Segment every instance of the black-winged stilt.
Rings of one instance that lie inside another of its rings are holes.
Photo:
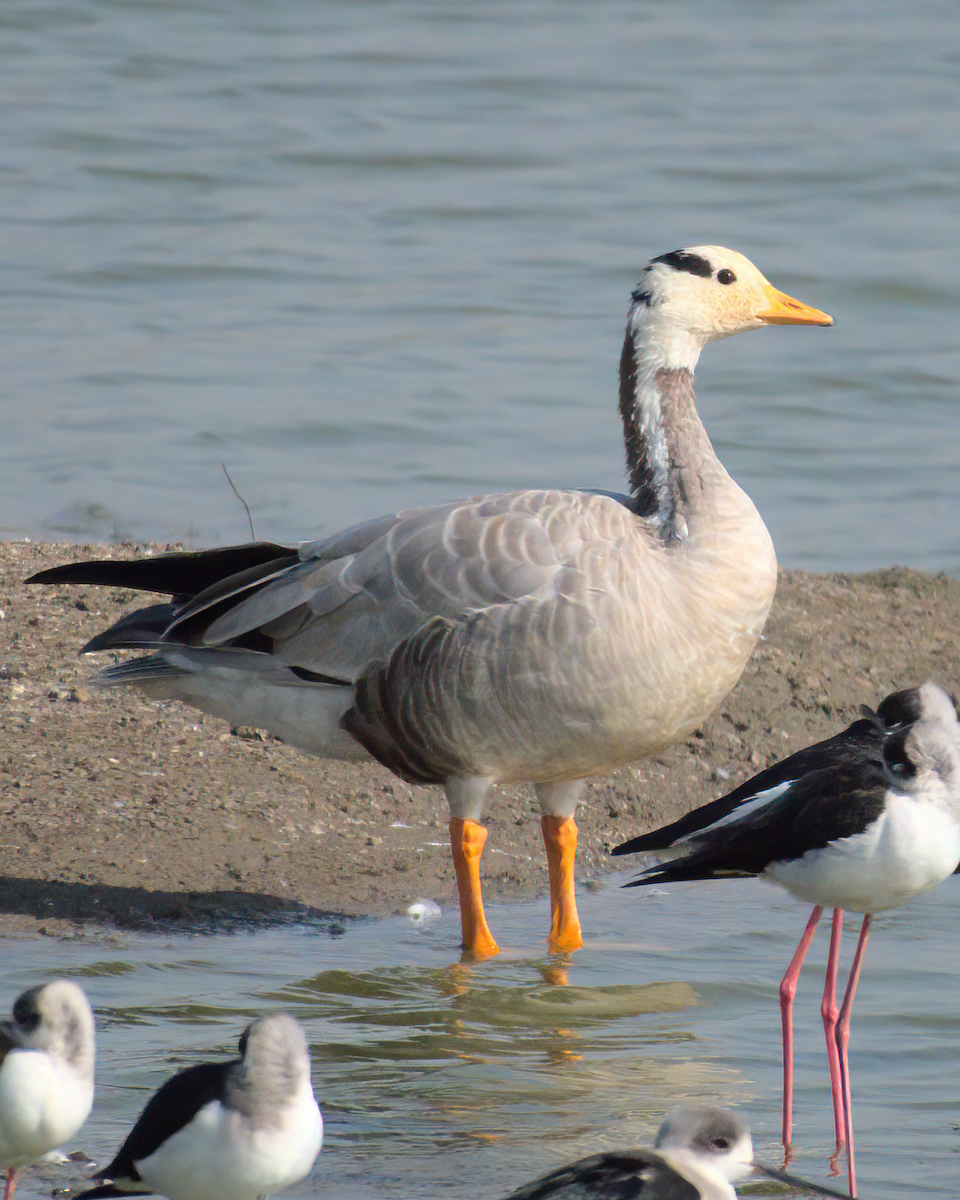
[[[260,1018],[247,1027],[240,1039],[240,1060],[197,1064],[171,1077],[151,1098],[113,1161],[93,1178],[104,1181],[80,1194],[77,1200],[155,1193],[171,1200],[252,1200],[278,1192],[308,1174],[322,1144],[322,1118],[312,1091],[307,1043],[298,1022],[281,1012]]]
[[[783,1142],[789,1156],[792,1116],[792,1008],[799,972],[824,906],[835,909],[821,1010],[828,1053],[838,1153],[846,1145],[851,1196],[856,1194],[848,1061],[850,1015],[873,912],[899,906],[946,879],[960,864],[960,729],[953,704],[942,689],[932,682],[895,694],[840,735],[802,751],[670,826],[633,839],[614,849],[615,854],[682,847],[682,856],[650,869],[626,886],[755,875],[778,883],[796,897],[816,906],[780,986],[784,1063]],[[842,915],[844,909],[865,913],[841,1008],[835,998]]]
[[[58,979],[23,992],[13,1004],[12,1021],[0,1024],[0,1168],[7,1171],[4,1200],[12,1200],[21,1168],[37,1162],[77,1133],[91,1111],[94,1088],[94,1018],[87,998],[79,986],[68,980]]]
[[[735,1200],[733,1183],[752,1174],[766,1176],[790,1185],[796,1190],[837,1197],[842,1194],[796,1178],[754,1162],[750,1132],[738,1117],[722,1108],[685,1104],[672,1111],[661,1125],[653,1148],[599,1153],[553,1171],[510,1194],[505,1200]]]

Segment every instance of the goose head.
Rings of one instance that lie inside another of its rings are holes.
[[[639,359],[654,369],[693,369],[705,344],[741,332],[771,324],[832,325],[834,320],[828,315],[777,290],[747,258],[733,250],[709,245],[680,249],[657,257],[648,264],[634,293],[628,316],[628,336],[633,335]]]

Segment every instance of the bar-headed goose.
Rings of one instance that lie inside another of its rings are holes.
[[[156,698],[176,698],[235,723],[262,727],[315,754],[350,760],[372,755],[407,780],[445,785],[465,949],[475,959],[498,951],[483,914],[478,863],[487,834],[480,821],[487,792],[497,782],[531,781],[537,790],[549,870],[552,916],[549,946],[569,951],[583,944],[574,898],[575,812],[585,778],[634,761],[680,739],[701,724],[738,680],[767,618],[776,584],[776,559],[769,534],[753,504],[720,464],[694,406],[693,371],[703,346],[725,336],[771,324],[831,325],[832,318],[779,292],[740,254],[712,245],[666,253],[650,262],[632,296],[620,368],[620,396],[630,489],[627,497],[557,489],[494,495],[386,516],[297,549],[261,544],[129,562],[85,562],[39,573],[32,581],[118,585],[171,594],[174,601],[129,614],[84,649],[139,648],[153,653],[107,670],[101,682],[138,685]]]

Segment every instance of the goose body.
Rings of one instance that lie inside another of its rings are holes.
[[[831,1196],[843,1195],[754,1162],[750,1132],[736,1115],[718,1107],[687,1104],[672,1110],[659,1129],[654,1148],[599,1153],[553,1171],[511,1193],[505,1200],[735,1200],[734,1183],[751,1175],[765,1176],[790,1185],[793,1189]]]
[[[792,1121],[792,1009],[800,969],[824,906],[834,910],[822,1011],[834,1107],[837,1153],[846,1145],[851,1196],[856,1194],[847,1054],[850,1015],[873,912],[900,906],[948,878],[960,864],[960,727],[952,701],[936,683],[893,694],[838,736],[801,751],[670,826],[636,838],[616,848],[613,854],[669,849],[680,851],[675,858],[648,869],[628,886],[755,875],[783,886],[792,896],[816,906],[780,986],[784,1071],[783,1142],[789,1150]],[[865,913],[843,1004],[838,1011],[835,994],[843,910]]]
[[[692,374],[704,344],[766,323],[831,324],[831,318],[776,291],[743,255],[707,245],[664,255],[649,264],[632,298],[619,372],[630,494],[622,497],[579,491],[528,491],[478,498],[391,515],[297,549],[259,545],[133,562],[75,564],[36,575],[33,581],[107,583],[171,594],[175,600],[128,615],[84,649],[141,648],[152,653],[106,671],[103,682],[137,684],[156,698],[176,698],[234,722],[265,728],[315,754],[346,759],[374,757],[411,782],[442,782],[448,798],[465,951],[478,959],[498,950],[483,914],[478,865],[486,833],[480,822],[488,789],[497,782],[530,781],[536,786],[551,877],[551,948],[568,951],[582,944],[573,891],[574,815],[585,777],[618,767],[671,744],[700,725],[738,680],[768,616],[777,578],[772,541],[755,507],[718,461],[696,410]]]
[[[79,1194],[77,1200],[152,1194],[178,1200],[252,1200],[275,1194],[307,1175],[321,1149],[323,1121],[310,1084],[310,1062],[304,1035],[298,1023],[287,1014],[279,1013],[257,1019],[241,1035],[239,1060],[198,1064],[174,1075],[154,1094],[112,1162],[94,1177],[101,1182]]]
[[[71,981],[59,979],[23,992],[13,1004],[12,1021],[0,1024],[0,1170],[7,1171],[4,1200],[12,1200],[20,1168],[36,1163],[76,1134],[91,1111],[94,1089],[94,1017],[84,992]]]

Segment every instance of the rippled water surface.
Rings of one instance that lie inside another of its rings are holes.
[[[327,1123],[323,1153],[309,1179],[286,1193],[294,1200],[310,1196],[496,1198],[547,1168],[599,1149],[648,1144],[665,1109],[684,1098],[712,1100],[737,1108],[752,1126],[758,1158],[775,1163],[779,1138],[779,1018],[776,986],[806,920],[806,909],[757,881],[677,885],[669,893],[621,891],[622,876],[581,899],[588,944],[567,963],[542,955],[546,905],[492,905],[490,920],[507,949],[499,959],[471,968],[457,962],[458,917],[453,908],[424,929],[401,919],[351,924],[339,938],[308,927],[219,937],[107,939],[98,944],[0,941],[6,997],[55,972],[73,974],[87,990],[98,1014],[98,1074],[96,1109],[75,1143],[100,1163],[111,1155],[152,1089],[178,1067],[233,1052],[236,1038],[250,1015],[282,1007],[302,1021],[312,1049],[314,1086]],[[960,1030],[955,981],[959,886],[955,878],[936,891],[875,921],[854,1013],[851,1063],[861,1196],[867,1199],[957,1195]],[[833,1126],[818,1009],[828,932],[823,929],[805,966],[797,1002],[796,1172],[825,1183]],[[24,1178],[23,1196],[38,1197],[77,1178],[71,1166]],[[856,924],[848,925],[846,956],[852,951]]]
[[[394,508],[520,485],[619,486],[623,476],[615,377],[628,293],[647,258],[685,243],[719,242],[746,251],[779,286],[836,315],[835,330],[772,329],[707,350],[699,375],[702,412],[726,464],[758,501],[785,564],[833,570],[899,563],[956,572],[960,566],[957,381],[960,34],[953,0],[745,3],[506,2],[256,0],[11,0],[0,9],[0,97],[5,125],[0,163],[2,416],[0,536],[185,539],[196,546],[248,538],[247,518],[221,472],[225,463],[264,537],[301,540]]]
[[[686,243],[718,242],[745,251],[777,285],[837,317],[834,330],[773,329],[708,348],[697,376],[703,415],[725,464],[755,497],[786,565],[850,570],[894,563],[960,571],[960,272],[958,268],[960,27],[952,0],[746,3],[504,0],[326,3],[321,0],[11,0],[0,8],[0,220],[4,232],[0,295],[0,537],[185,539],[195,546],[247,539],[247,519],[221,471],[224,463],[253,512],[258,537],[299,540],[396,508],[519,485],[619,486],[623,476],[615,377],[628,294],[647,258]],[[404,922],[353,924],[337,939],[311,928],[217,937],[1,942],[3,1000],[51,973],[75,973],[90,991],[99,1019],[98,1107],[77,1142],[102,1163],[151,1092],[173,1068],[230,1051],[248,1015],[282,1005],[305,1022],[328,1131],[322,1160],[294,1197],[495,1197],[556,1162],[602,1147],[648,1142],[665,1108],[685,1096],[719,1099],[748,1116],[761,1154],[776,1157],[779,1043],[776,986],[806,914],[761,885],[740,883],[641,896],[611,887],[583,898],[588,944],[563,975],[529,930],[547,927],[543,907],[495,907],[495,927],[514,951],[473,970],[456,965],[456,914],[418,931]],[[877,922],[854,1019],[853,1081],[863,1197],[956,1196],[960,1156],[956,979],[957,882]],[[803,980],[799,1014],[798,1171],[822,1179],[832,1130],[818,1015],[823,939]],[[54,1167],[21,1187],[34,1198],[74,1176]]]

